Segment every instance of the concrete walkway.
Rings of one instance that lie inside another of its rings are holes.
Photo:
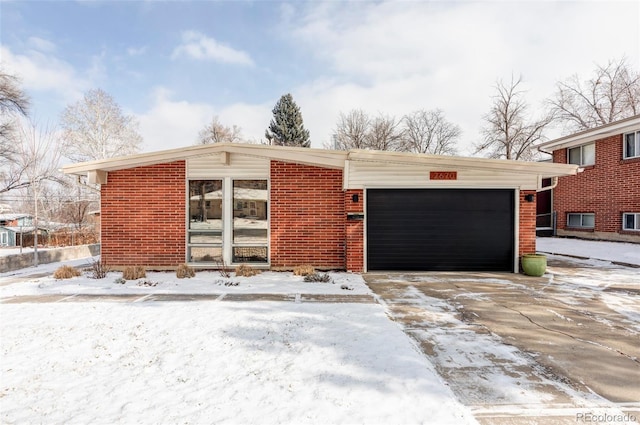
[[[343,294],[237,294],[220,293],[216,294],[148,294],[144,295],[136,294],[82,294],[60,295],[29,295],[0,298],[0,303],[8,304],[23,303],[95,302],[137,303],[142,302],[174,302],[197,301],[229,301],[233,302],[258,301],[280,301],[326,303],[377,303],[376,299],[373,295]]]

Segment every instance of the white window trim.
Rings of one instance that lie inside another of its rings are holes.
[[[566,154],[567,160],[567,164],[574,164],[570,162],[570,151],[574,149],[580,149],[580,163],[574,165],[584,166],[588,166],[595,165],[595,146],[595,142],[592,142],[573,147],[567,148]],[[585,146],[591,146],[589,145],[594,145],[594,161],[591,163],[584,163],[583,160],[583,155],[582,151]]]
[[[595,227],[595,213],[567,213],[566,222],[566,227],[576,229],[594,229]],[[572,215],[579,215],[580,217],[581,224],[580,226],[570,225],[569,222],[569,216],[571,216]],[[582,223],[585,215],[590,215],[594,217],[594,226],[584,226]]]
[[[640,213],[636,212],[625,212],[624,214],[623,212],[622,223],[622,229],[626,231],[633,231],[640,232]],[[635,216],[635,223],[636,228],[627,228],[626,225],[626,216],[629,216],[627,215],[631,215]]]
[[[623,159],[627,159],[640,158],[640,130],[635,130],[637,131],[628,132],[623,135]],[[627,151],[626,135],[633,134],[635,135],[634,139],[635,149],[636,154],[633,156],[628,156]]]
[[[202,267],[211,266],[212,263],[198,262],[189,262],[190,247],[198,245],[189,243],[189,224],[190,220],[189,199],[189,189],[190,181],[197,180],[221,180],[222,184],[222,244],[210,244],[211,247],[220,247],[222,251],[222,257],[224,264],[231,266],[236,266],[240,264],[233,262],[233,248],[242,244],[233,244],[233,180],[265,180],[267,184],[268,199],[267,200],[267,261],[263,263],[249,263],[254,267],[269,267],[271,262],[271,246],[270,242],[271,228],[270,222],[271,218],[270,179],[265,177],[228,177],[195,178],[191,179],[186,179],[186,227],[185,252],[187,265],[198,267]]]

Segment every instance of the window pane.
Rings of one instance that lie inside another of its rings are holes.
[[[194,180],[189,182],[189,228],[200,230],[222,230],[222,180]]]
[[[571,227],[580,227],[581,225],[581,218],[580,214],[568,214],[568,226]]]
[[[222,262],[222,247],[189,247],[189,262],[198,263],[212,263],[216,264]]]
[[[571,164],[581,165],[581,149],[579,146],[578,148],[574,148],[568,149],[569,161],[570,165]]]
[[[233,247],[233,256],[232,263],[267,263],[268,259],[267,251],[267,247],[263,246],[259,247]]]
[[[268,225],[267,220],[267,205],[268,199],[267,184],[267,180],[234,180],[233,185],[233,203],[234,207],[233,218],[233,242],[245,244],[267,244]]]
[[[636,147],[635,138],[636,134],[635,133],[625,134],[625,157],[632,157],[636,156]]]
[[[212,232],[189,232],[189,244],[222,244],[222,231],[214,231]]]
[[[624,214],[624,229],[629,230],[631,230],[635,228],[635,218],[633,214]]]
[[[595,145],[594,143],[582,146],[582,164],[580,165],[590,165],[595,164]]]
[[[595,223],[595,215],[593,214],[583,214],[582,217],[582,226],[584,227],[593,228]]]

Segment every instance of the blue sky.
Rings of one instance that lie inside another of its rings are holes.
[[[56,122],[65,106],[80,99],[85,91],[99,87],[111,94],[126,113],[137,116],[147,151],[193,145],[199,130],[216,114],[225,125],[238,125],[247,139],[260,142],[271,117],[271,109],[281,95],[290,91],[300,107],[315,148],[328,141],[339,114],[358,107],[374,115],[380,113],[398,116],[420,109],[443,109],[447,118],[463,128],[460,153],[467,156],[479,137],[483,114],[489,110],[495,81],[522,74],[533,116],[543,99],[553,94],[555,83],[574,74],[589,78],[595,66],[625,55],[634,69],[640,69],[640,2],[497,1],[303,2],[254,1],[0,1],[0,59],[5,70],[19,75],[32,100],[34,117],[41,121]]]

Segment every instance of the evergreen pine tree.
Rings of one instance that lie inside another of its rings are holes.
[[[309,131],[304,128],[303,121],[299,107],[293,100],[291,94],[286,94],[281,97],[273,109],[273,117],[268,128],[264,134],[271,145],[310,147]]]

